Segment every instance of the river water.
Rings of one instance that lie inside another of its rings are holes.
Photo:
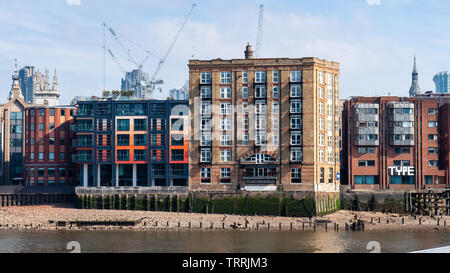
[[[301,231],[296,232],[254,231],[0,231],[0,252],[26,253],[30,252],[37,253],[68,253],[67,244],[72,241],[79,242],[80,252],[121,253],[136,252],[153,253],[181,252],[194,253],[264,253],[268,252],[283,253],[367,253],[372,251],[367,249],[369,242],[374,241],[378,242],[382,253],[401,253],[450,245],[450,232],[436,231],[395,231],[391,232],[379,231],[353,232],[349,231],[333,232],[321,231],[317,232]]]

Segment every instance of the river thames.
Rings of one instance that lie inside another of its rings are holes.
[[[450,245],[450,231],[385,231],[353,232],[349,231],[335,232],[320,231],[316,232],[302,231],[289,232],[251,231],[0,231],[0,252],[5,253],[69,253],[73,249],[68,250],[68,242],[78,241],[81,253],[220,253],[367,253],[378,250],[382,253],[402,253]]]

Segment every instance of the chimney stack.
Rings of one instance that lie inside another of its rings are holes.
[[[245,52],[245,59],[253,59],[253,50],[251,45],[247,44]]]

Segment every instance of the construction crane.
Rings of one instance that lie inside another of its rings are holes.
[[[160,60],[150,80],[143,81],[139,81],[135,87],[137,88],[144,87],[144,92],[143,97],[147,98],[150,97],[155,90],[157,85],[161,85],[164,83],[162,79],[157,79],[159,73],[171,52],[174,46],[186,24],[192,13],[197,4],[194,2],[191,8],[188,13],[183,19],[179,28],[167,51]],[[154,53],[159,46],[158,46],[152,51],[144,49],[147,54],[143,60],[139,63],[135,60],[131,54],[131,50],[125,47],[125,46],[120,39],[125,39],[137,46],[142,48],[144,48],[127,38],[123,35],[116,31],[105,23],[103,23],[102,26],[109,31],[109,32],[119,45],[126,54],[129,62],[133,64],[137,69],[141,70],[144,64]],[[104,44],[104,50],[107,51],[121,71],[126,75],[126,73],[110,49],[106,49],[106,47]],[[158,88],[161,93],[162,89]]]
[[[262,37],[263,17],[264,5],[261,4],[259,7],[259,14],[258,27],[256,43],[255,54],[255,58],[258,58],[260,54],[260,52],[262,45]]]

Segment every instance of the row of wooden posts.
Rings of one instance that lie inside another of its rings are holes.
[[[13,206],[36,205],[45,204],[66,203],[70,203],[74,202],[75,198],[75,194],[0,194],[0,206],[3,207]]]

